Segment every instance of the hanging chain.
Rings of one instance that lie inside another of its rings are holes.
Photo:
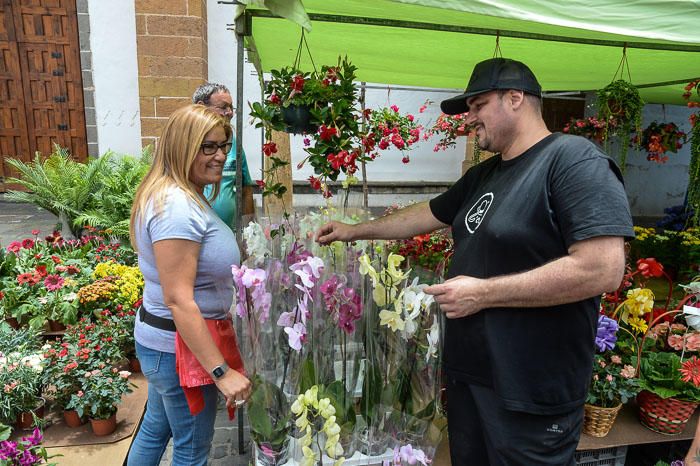
[[[306,49],[308,55],[313,68],[315,73],[317,73],[317,69],[309,48],[305,35],[305,31],[304,28],[301,28],[301,35],[293,66],[294,68],[298,70],[300,65],[302,53],[304,48]]]
[[[618,72],[619,74],[619,79],[623,79],[625,70],[626,69],[628,77],[628,82],[632,82],[629,64],[626,53],[627,49],[627,43],[624,43],[622,58],[614,75],[612,81],[616,81],[618,78]]]
[[[498,58],[496,57],[502,58],[502,52],[500,46],[500,31],[497,31],[496,38],[496,43],[493,55],[493,58]]]

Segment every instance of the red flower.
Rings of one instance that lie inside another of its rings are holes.
[[[0,291],[0,299],[1,301],[4,297],[5,296],[4,292]]]
[[[10,252],[16,253],[19,252],[22,247],[21,243],[18,241],[13,241],[7,246],[7,250]]]
[[[309,183],[310,181],[310,185],[314,190],[318,190],[317,191],[321,189],[321,180],[313,176],[310,176],[308,179]]]
[[[399,112],[399,110],[398,106],[394,105],[393,105],[389,108],[392,108],[390,109],[397,113]]]
[[[26,249],[30,249],[34,247],[35,243],[34,240],[27,238],[22,241],[22,248]]]
[[[682,373],[682,380],[685,382],[692,382],[696,387],[700,387],[700,360],[695,356],[689,359],[682,363],[682,367],[678,370]]]
[[[265,156],[270,156],[273,154],[277,153],[277,147],[275,143],[271,142],[268,142],[263,145],[263,151]]]
[[[637,269],[643,276],[647,278],[654,277],[662,277],[664,272],[663,271],[663,265],[658,262],[655,258],[646,258],[644,259],[639,259],[637,262]]]
[[[51,258],[55,265],[56,264],[60,264],[62,262],[61,258],[55,255],[52,255]]]
[[[270,104],[279,105],[281,104],[281,100],[279,96],[275,93],[274,92],[270,95],[269,100]]]
[[[305,82],[303,75],[299,74],[294,77],[290,86],[293,92],[293,94],[296,93],[301,93],[303,89]]]
[[[35,268],[36,272],[41,276],[39,277],[46,277],[48,274],[47,270],[46,265],[39,265]]]
[[[256,180],[256,184],[261,188],[265,188],[266,184],[264,180]]]
[[[44,280],[44,284],[49,291],[56,291],[62,288],[64,284],[64,279],[58,275],[48,275]]]
[[[320,128],[319,132],[320,136],[320,139],[324,141],[330,141],[333,136],[337,135],[337,129],[333,127],[327,127],[326,125],[322,125]]]
[[[69,275],[73,275],[76,274],[80,272],[80,270],[77,266],[73,265],[69,265],[66,267],[66,271]]]
[[[25,283],[31,286],[37,283],[38,283],[40,277],[34,273],[22,273],[17,276],[17,280],[19,285],[25,284]]]
[[[36,229],[33,229],[31,232],[32,235],[37,236],[40,234],[40,230]]]

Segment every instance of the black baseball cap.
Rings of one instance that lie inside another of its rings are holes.
[[[505,89],[513,89],[520,90],[538,97],[542,96],[541,87],[531,70],[523,62],[505,58],[492,58],[476,64],[464,93],[458,96],[447,99],[441,102],[440,107],[445,114],[460,114],[468,111],[467,98],[494,90]]]

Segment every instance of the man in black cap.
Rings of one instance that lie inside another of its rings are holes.
[[[618,287],[624,272],[624,238],[634,236],[628,202],[617,165],[586,138],[549,132],[541,116],[541,87],[531,70],[519,61],[495,57],[476,65],[464,94],[441,102],[445,114],[469,113],[466,123],[474,127],[481,148],[498,154],[472,168],[447,191],[428,202],[414,205],[384,217],[354,226],[335,222],[324,225],[316,235],[321,244],[337,240],[407,238],[451,225],[455,244],[447,282],[428,287],[448,319],[444,341],[444,365],[447,382],[448,427],[452,465],[575,465],[574,456],[582,425],[583,409],[591,374],[600,295]]]

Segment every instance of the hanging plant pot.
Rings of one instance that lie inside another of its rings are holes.
[[[93,433],[97,436],[103,436],[108,435],[112,433],[116,430],[116,413],[107,419],[90,419],[91,426]]]
[[[76,410],[63,410],[63,418],[66,425],[71,428],[76,428],[86,423],[85,419],[79,416]]]
[[[295,134],[310,133],[314,133],[318,128],[318,126],[311,123],[311,106],[305,105],[290,105],[287,107],[282,107],[281,110],[283,120],[286,126],[286,132]]]

